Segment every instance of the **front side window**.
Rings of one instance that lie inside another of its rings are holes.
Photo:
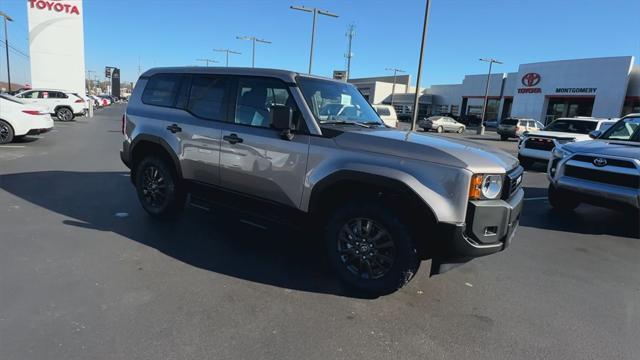
[[[628,141],[639,141],[635,134],[639,132],[640,124],[640,117],[634,117],[621,120],[616,123],[607,131],[599,139],[613,140]]]
[[[226,106],[228,99],[228,80],[222,77],[209,75],[194,75],[192,81],[191,90],[187,107],[187,110],[193,114],[204,119],[222,121],[226,120]]]
[[[292,108],[296,115],[298,112],[295,103],[286,85],[282,82],[274,79],[252,78],[242,78],[239,82],[234,123],[239,124],[268,128],[271,126],[270,121],[270,108],[275,105],[288,106]],[[297,129],[297,116],[294,115],[294,125]]]
[[[375,125],[384,126],[382,121],[379,116],[356,88],[350,84],[327,80],[316,79],[304,77],[298,77],[298,82],[305,99],[315,118],[321,124],[358,123],[366,125]]]
[[[564,120],[560,119],[553,122],[544,129],[546,131],[564,132],[571,133],[587,134],[592,131],[596,129],[597,122],[593,121],[569,120]]]
[[[174,105],[176,97],[183,75],[177,74],[158,74],[152,76],[148,81],[142,96],[142,101],[144,104],[157,106],[170,107]]]

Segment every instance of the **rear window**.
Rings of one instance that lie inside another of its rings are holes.
[[[152,76],[148,81],[142,96],[142,102],[149,105],[168,107],[174,106],[177,93],[183,76],[179,74],[158,74]]]
[[[518,123],[518,119],[506,119],[501,122],[502,125],[517,125]]]
[[[390,116],[390,110],[388,108],[384,107],[376,107],[377,113],[382,116]]]
[[[20,104],[25,104],[27,103],[21,100],[20,99],[8,94],[0,94],[0,98],[5,99],[5,100]]]

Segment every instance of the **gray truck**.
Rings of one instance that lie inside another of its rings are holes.
[[[147,71],[139,79],[122,120],[124,139],[121,159],[131,170],[131,178],[143,208],[153,217],[165,219],[177,216],[187,201],[200,204],[223,203],[265,220],[291,223],[309,235],[299,241],[322,240],[331,265],[340,279],[355,288],[377,295],[390,293],[405,285],[416,273],[422,260],[431,259],[431,274],[438,274],[474,258],[502,251],[508,246],[518,225],[524,192],[521,187],[523,170],[515,158],[501,151],[471,142],[420,133],[401,131],[387,127],[357,89],[348,83],[281,70],[242,68],[159,68]],[[336,105],[349,110],[335,113],[325,110]]]

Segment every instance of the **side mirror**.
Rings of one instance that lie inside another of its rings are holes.
[[[274,105],[270,107],[270,123],[272,128],[282,131],[280,136],[284,139],[289,140],[293,140],[293,135],[292,130],[294,129],[293,122],[293,110],[291,107],[282,105]]]
[[[602,133],[601,131],[596,130],[589,132],[589,137],[593,139],[595,139],[599,138]]]

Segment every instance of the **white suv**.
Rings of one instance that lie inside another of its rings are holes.
[[[572,142],[590,140],[590,132],[597,131],[603,132],[617,122],[613,119],[603,119],[588,117],[575,117],[573,118],[561,118],[557,119],[540,131],[532,133],[526,133],[521,136],[518,146],[519,150],[518,154],[518,158],[521,164],[524,168],[528,168],[535,162],[543,162],[546,164],[551,157],[553,149],[558,145]]]
[[[45,106],[50,114],[55,115],[60,121],[69,121],[73,120],[75,116],[83,115],[87,107],[86,101],[77,94],[67,91],[51,89],[31,89],[17,94],[16,97],[22,99],[26,102]]]
[[[4,144],[28,135],[33,135],[43,133],[52,129],[54,125],[50,115],[45,107],[38,105],[26,104],[21,100],[7,94],[0,94],[0,144]]]

